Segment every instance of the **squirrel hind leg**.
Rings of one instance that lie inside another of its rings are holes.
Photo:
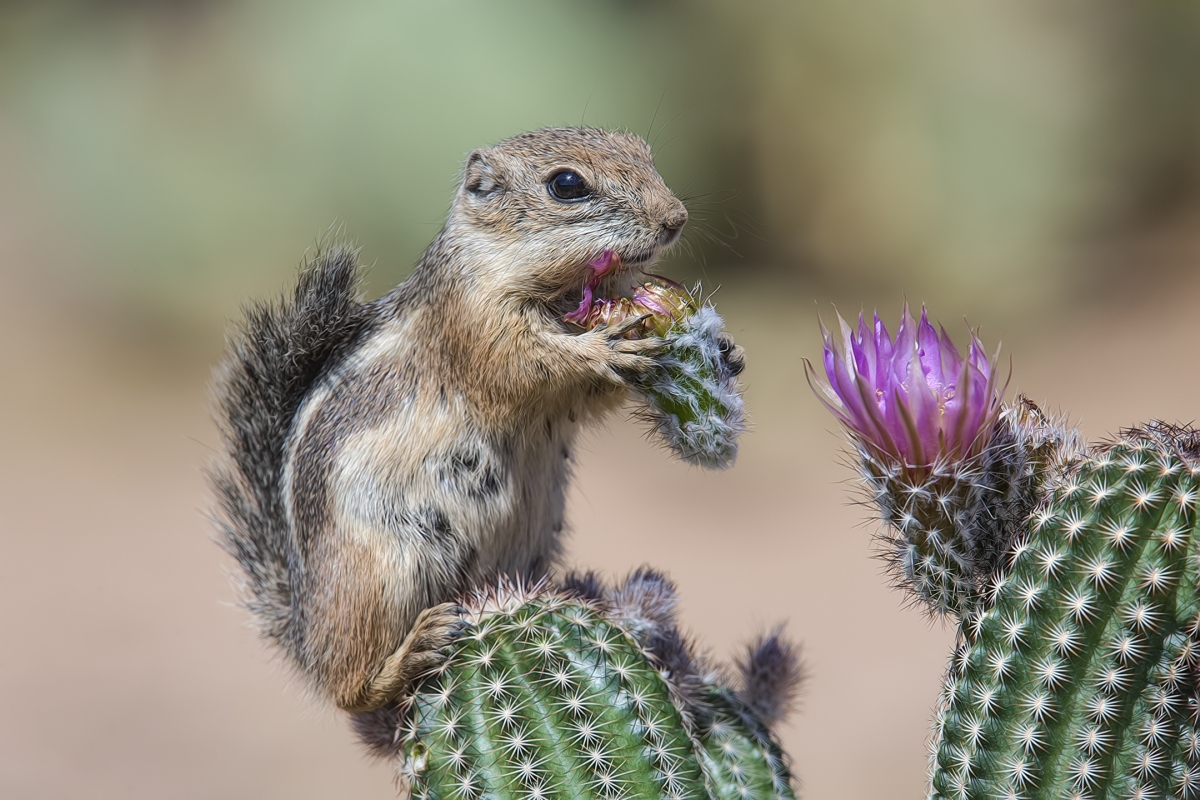
[[[405,694],[415,682],[440,666],[444,657],[442,651],[455,637],[464,625],[456,603],[444,603],[423,610],[398,649],[386,659],[378,673],[367,682],[354,700],[342,706],[345,711],[359,713],[377,710]]]

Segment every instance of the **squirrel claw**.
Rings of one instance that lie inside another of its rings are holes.
[[[360,692],[352,702],[338,704],[344,709],[355,713],[374,710],[407,693],[419,679],[436,670],[444,662],[445,650],[464,630],[465,624],[459,613],[460,607],[452,603],[444,603],[426,609],[421,612],[400,647],[385,661],[382,669]]]
[[[610,339],[621,339],[628,333],[641,327],[645,321],[649,319],[653,314],[646,313],[636,316],[627,318],[610,327],[604,326],[598,329],[605,331],[606,336]]]
[[[651,357],[656,356],[666,348],[666,340],[660,337],[650,337],[643,339],[623,339],[610,341],[609,345],[615,352]]]
[[[745,368],[745,352],[743,348],[735,343],[734,338],[727,333],[723,332],[717,335],[717,342],[722,361],[731,376],[739,376]]]

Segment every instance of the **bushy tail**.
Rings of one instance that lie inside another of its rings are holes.
[[[240,563],[244,603],[255,616],[263,635],[298,657],[301,644],[293,619],[291,580],[296,566],[295,544],[285,518],[281,477],[286,439],[294,417],[306,394],[326,366],[347,350],[368,324],[369,308],[358,299],[359,270],[354,249],[334,248],[305,260],[293,296],[278,303],[258,303],[245,308],[245,321],[229,336],[228,353],[215,378],[217,417],[228,458],[208,475],[219,500],[216,521],[220,545]]]

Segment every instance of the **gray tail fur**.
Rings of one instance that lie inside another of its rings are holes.
[[[277,303],[256,303],[245,308],[245,321],[229,335],[228,353],[215,378],[217,418],[228,459],[208,473],[219,502],[215,521],[220,545],[241,565],[243,601],[255,617],[262,634],[299,659],[303,645],[292,605],[292,579],[298,568],[294,538],[287,525],[282,494],[282,472],[287,437],[296,411],[321,372],[348,350],[367,325],[369,307],[358,299],[359,272],[355,249],[337,248],[317,253],[303,264],[294,293]]]

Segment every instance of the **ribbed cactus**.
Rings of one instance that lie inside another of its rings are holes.
[[[752,714],[730,689],[713,687],[708,690],[704,699],[707,710],[700,722],[698,756],[711,790],[711,796],[723,800],[757,797],[794,798],[790,773],[787,767],[787,758],[760,718]]]
[[[1001,411],[988,360],[953,360],[946,336],[937,337],[925,319],[916,327],[907,315],[895,342],[877,321],[875,332],[845,328],[843,344],[826,337],[826,399],[850,431],[871,497],[880,506],[897,580],[933,612],[957,618],[960,632],[940,704],[931,774],[932,798],[1200,798],[1200,733],[1196,728],[1198,583],[1197,501],[1200,496],[1200,434],[1160,423],[1125,432],[1113,443],[1084,449],[1075,432],[1054,423],[1023,398]],[[904,375],[904,393],[887,382]],[[893,429],[885,425],[890,412],[901,424]]]
[[[421,683],[404,707],[359,716],[359,732],[378,749],[399,753],[402,775],[415,798],[745,798],[794,798],[784,756],[751,705],[767,694],[776,709],[785,703],[796,678],[794,655],[775,638],[766,639],[750,653],[740,694],[703,671],[675,629],[671,614],[675,594],[659,574],[642,570],[616,590],[585,592],[508,584],[472,596],[463,607],[463,632],[449,648],[441,668]]]
[[[936,797],[1200,797],[1200,745],[1195,728],[1197,584],[1196,498],[1200,492],[1200,466],[1184,454],[1197,440],[1163,426],[1125,432],[1116,442],[1089,452],[1065,468],[992,579],[986,596],[962,618],[961,639],[943,696],[933,783]]]

